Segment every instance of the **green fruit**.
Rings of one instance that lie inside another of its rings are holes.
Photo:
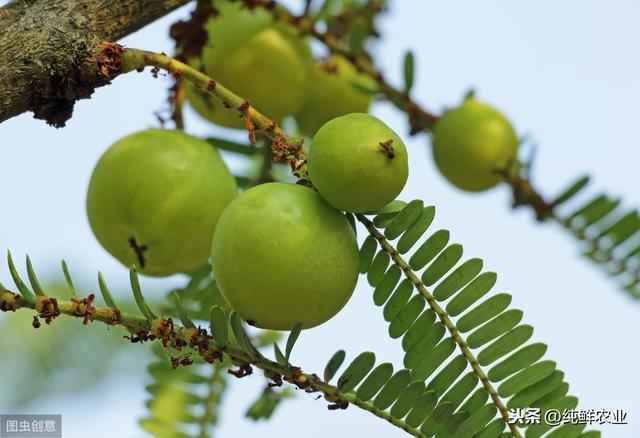
[[[268,11],[260,9],[250,10],[242,8],[241,2],[216,1],[215,5],[220,14],[206,24],[209,40],[203,50],[201,62],[204,72],[212,77],[238,95],[248,100],[256,109],[277,122],[284,117],[295,113],[303,102],[308,83],[312,59],[309,45],[291,27],[274,23],[272,16]],[[245,126],[237,111],[227,109],[214,97],[190,87],[187,90],[187,97],[196,111],[209,120],[219,125],[234,128],[241,128]],[[190,62],[195,66],[200,67],[200,59]]]
[[[153,276],[164,276],[192,270],[207,262],[214,230],[223,210],[236,195],[236,184],[215,148],[206,142],[177,131],[151,129],[132,134],[116,142],[102,157],[94,170],[90,183],[87,198],[88,218],[94,234],[105,249],[126,266],[135,265],[139,272]]]
[[[507,166],[516,164],[519,140],[508,119],[495,109],[470,97],[459,107],[446,112],[435,125],[433,132],[433,154],[435,162],[441,173],[453,184],[461,189],[474,192],[489,189],[503,180],[497,171],[504,170]]]
[[[232,308],[244,319],[261,328],[279,330],[290,330],[300,322],[304,328],[314,327],[332,318],[349,300],[357,281],[359,257],[355,233],[345,216],[325,203],[315,191],[304,186],[284,183],[268,183],[251,188],[233,201],[223,213],[213,238],[211,259],[215,278],[223,295]]]
[[[355,112],[367,113],[371,100],[371,94],[362,89],[374,89],[374,81],[365,75],[358,73],[351,63],[341,56],[332,56],[328,61],[318,64],[314,70],[313,75],[310,81],[307,99],[296,116],[300,131],[307,136],[313,136],[323,124],[336,117]]]
[[[405,145],[398,135],[379,119],[368,114],[354,113],[333,119],[321,127],[313,138],[308,157],[308,170],[310,178],[320,194],[328,203],[338,209],[350,212],[365,212],[377,210],[395,199],[402,190],[408,178],[408,160]]]

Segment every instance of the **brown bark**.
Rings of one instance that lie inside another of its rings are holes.
[[[53,126],[60,127],[71,117],[74,104],[77,100],[90,97],[96,87],[107,84],[119,70],[119,47],[105,42],[115,41],[166,14],[191,0],[16,0],[0,9],[0,122],[27,111],[32,111],[35,118],[42,119]]]

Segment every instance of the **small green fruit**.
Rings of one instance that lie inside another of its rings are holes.
[[[333,56],[328,60],[317,65],[310,80],[309,89],[306,101],[295,117],[301,132],[309,137],[313,136],[323,124],[336,117],[351,113],[367,113],[371,100],[372,95],[363,89],[374,89],[374,81],[366,76],[357,72],[351,63],[341,56]]]
[[[214,235],[211,254],[214,274],[223,295],[232,308],[244,319],[261,328],[277,330],[290,330],[300,322],[304,328],[314,327],[332,318],[348,302],[357,281],[359,256],[355,234],[346,217],[325,203],[315,191],[304,186],[282,183],[268,183],[251,188],[233,201],[224,212]]]
[[[215,5],[219,12],[218,16],[208,22],[206,26],[209,37],[202,54],[202,60],[189,61],[195,66],[200,68],[200,61],[205,72],[237,94],[248,100],[256,109],[277,122],[284,117],[295,113],[303,102],[307,87],[312,63],[312,57],[307,41],[303,39],[289,26],[274,23],[270,12],[261,9],[249,10],[243,8],[240,2],[216,1]],[[225,108],[217,99],[192,87],[187,87],[187,97],[193,107],[200,115],[219,125],[232,128],[241,128],[245,126],[237,111]]]
[[[510,165],[516,165],[519,140],[508,119],[494,108],[469,97],[460,107],[446,112],[435,125],[433,132],[433,156],[438,169],[450,182],[461,189],[474,192],[489,189],[504,179],[497,173]]]
[[[223,210],[236,195],[236,183],[214,147],[204,141],[177,131],[151,129],[132,134],[118,141],[102,156],[92,175],[87,196],[87,211],[90,224],[97,239],[106,250],[126,266],[135,265],[139,272],[152,276],[165,276],[194,269],[207,262],[214,229]]]
[[[311,180],[323,198],[335,208],[350,212],[365,212],[377,210],[395,199],[404,187],[408,176],[408,159],[405,145],[398,135],[379,119],[368,114],[354,113],[333,119],[321,127],[313,138],[308,157],[308,171]]]

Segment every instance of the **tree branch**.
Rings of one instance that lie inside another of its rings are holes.
[[[90,97],[96,87],[108,84],[118,72],[119,56],[113,45],[103,42],[118,40],[191,0],[17,0],[0,9],[0,123],[23,112],[32,111],[35,118],[41,119],[56,127],[62,127],[72,114],[74,104],[77,100]]]
[[[237,372],[231,372],[239,377],[250,374],[252,366],[263,370],[266,377],[273,381],[273,385],[281,385],[283,380],[309,393],[320,392],[324,394],[326,399],[331,402],[330,408],[346,408],[349,404],[353,404],[365,410],[416,437],[423,438],[424,434],[404,421],[377,407],[373,403],[360,400],[354,394],[341,392],[340,388],[324,381],[315,374],[304,373],[300,368],[289,364],[285,365],[272,361],[255,351],[251,354],[236,345],[219,346],[215,344],[211,335],[204,328],[188,328],[177,325],[172,320],[160,318],[149,320],[141,316],[121,312],[117,309],[108,307],[92,307],[93,296],[80,300],[57,300],[51,297],[38,296],[33,304],[13,292],[0,290],[0,311],[36,310],[37,314],[34,321],[42,317],[48,324],[61,315],[83,318],[85,322],[99,321],[112,326],[119,325],[130,331],[132,343],[156,340],[161,341],[166,349],[170,347],[179,351],[188,347],[210,364],[225,357],[241,369]],[[39,327],[39,323],[33,325]]]

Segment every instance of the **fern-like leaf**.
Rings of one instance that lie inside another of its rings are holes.
[[[620,205],[620,201],[605,194],[599,194],[580,204],[574,200],[587,186],[589,178],[583,177],[571,184],[553,203],[554,208],[566,203],[574,205],[567,207],[569,213],[563,214],[557,213],[557,207],[554,217],[580,241],[584,244],[583,252],[585,256],[605,269],[606,273],[615,279],[630,296],[636,299],[640,299],[640,216],[637,210],[628,210]]]
[[[435,217],[435,208],[413,200],[399,209],[384,211],[370,220],[364,215],[356,215],[371,234],[362,244],[360,270],[374,289],[373,298],[376,306],[383,306],[383,316],[389,323],[389,336],[400,339],[404,353],[403,368],[394,372],[390,363],[375,365],[375,356],[369,352],[357,356],[341,374],[337,384],[341,391],[354,394],[360,403],[372,403],[375,408],[386,411],[392,421],[401,420],[424,436],[454,437],[499,436],[508,427],[510,435],[520,436],[519,428],[508,423],[508,408],[532,407],[544,410],[561,407],[574,408],[578,399],[567,395],[568,386],[563,380],[564,374],[556,369],[556,363],[545,359],[545,344],[530,342],[534,328],[522,322],[523,311],[509,307],[511,297],[507,294],[489,294],[496,281],[496,273],[484,272],[482,260],[475,257],[462,262],[463,246],[450,242],[450,232],[441,229],[422,239]],[[337,355],[329,362],[325,376],[330,379],[340,366],[344,355]],[[526,436],[539,436],[553,427],[545,423],[527,428]],[[414,249],[407,263],[401,255]],[[583,428],[573,429],[577,436]],[[391,243],[395,239],[401,251]]]

